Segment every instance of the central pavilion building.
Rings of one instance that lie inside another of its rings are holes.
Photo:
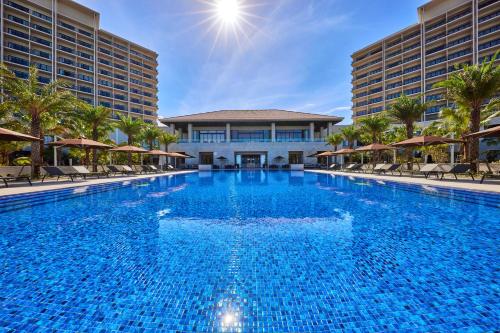
[[[335,116],[271,109],[265,110],[224,110],[166,118],[160,120],[163,124],[167,125],[170,131],[178,135],[179,142],[168,147],[170,151],[180,152],[192,156],[186,163],[194,165],[234,165],[240,168],[258,168],[286,164],[314,164],[318,162],[316,158],[310,156],[331,149],[326,143],[326,137],[337,129],[335,125],[344,119]]]

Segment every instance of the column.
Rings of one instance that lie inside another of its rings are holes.
[[[176,130],[177,134],[177,137],[180,139],[182,139],[182,135],[183,133],[181,128],[180,128]]]
[[[271,140],[272,142],[276,142],[276,126],[274,122],[272,123],[271,124]]]
[[[190,123],[188,123],[188,136],[187,140],[189,144],[190,143],[192,142],[192,124]]]
[[[226,123],[226,132],[225,136],[226,142],[230,143],[231,141],[231,127],[230,123]]]
[[[312,121],[309,126],[310,136],[310,141],[313,142],[314,140],[314,124]]]
[[[175,123],[174,125],[173,123],[169,125],[169,128],[172,134],[176,134],[175,129]]]
[[[333,126],[332,122],[328,122],[328,129],[327,136],[333,134]]]

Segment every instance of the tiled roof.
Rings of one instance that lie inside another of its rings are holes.
[[[163,123],[166,124],[181,122],[214,122],[237,121],[241,122],[264,121],[326,121],[336,123],[342,121],[342,117],[318,114],[282,110],[272,109],[264,109],[262,110],[223,110],[187,115],[165,118],[159,120]]]

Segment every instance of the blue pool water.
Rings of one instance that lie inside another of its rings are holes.
[[[496,195],[373,181],[315,173],[265,172],[222,172],[185,174],[0,199],[0,331],[138,331],[304,332],[473,331],[482,332],[500,329],[499,276],[500,196]]]

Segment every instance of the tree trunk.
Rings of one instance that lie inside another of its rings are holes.
[[[155,156],[151,155],[149,157],[150,164],[152,165],[154,162],[154,157]],[[153,148],[153,141],[150,141],[149,144],[149,149],[150,151],[153,150],[154,146]]]
[[[132,153],[129,152],[127,156],[128,160],[128,165],[132,166]],[[128,139],[128,145],[132,145],[133,139],[129,134]]]
[[[412,159],[412,149],[411,147],[407,147],[406,149],[405,147],[405,151],[407,162],[407,167],[410,172],[413,168]],[[413,136],[414,129],[412,123],[410,124],[406,124],[406,135],[407,139],[411,139]]]
[[[40,167],[42,163],[42,157],[43,149],[40,147],[43,146],[43,138],[41,128],[41,120],[39,114],[36,112],[31,112],[31,135],[35,137],[40,138],[42,141],[33,141],[31,144],[31,158],[32,178],[40,178]]]
[[[93,172],[97,172],[98,157],[97,153],[97,149],[93,148],[92,151],[92,168]],[[92,140],[96,141],[98,140],[98,136],[97,127],[94,127],[92,133]]]
[[[479,138],[469,138],[467,143],[468,149],[468,159],[471,166],[471,170],[476,173],[478,168],[479,150]],[[472,133],[478,132],[480,129],[481,102],[475,102],[472,107],[471,117],[469,127],[469,132]]]

